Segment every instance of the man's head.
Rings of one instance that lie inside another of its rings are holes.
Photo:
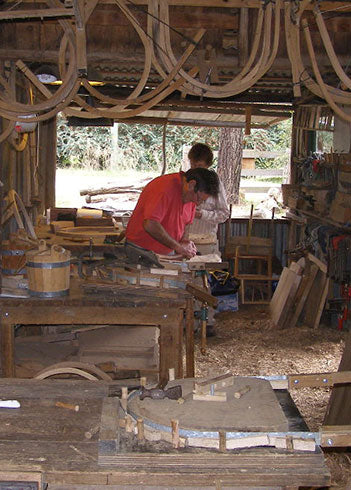
[[[219,190],[219,180],[217,175],[214,171],[203,168],[195,168],[187,171],[183,177],[183,191],[182,198],[184,203],[189,202],[195,202],[198,206],[210,196],[217,197]]]
[[[188,154],[188,158],[190,162],[191,169],[200,168],[207,168],[211,166],[213,162],[213,153],[209,146],[205,144],[201,143],[197,143],[193,145]]]

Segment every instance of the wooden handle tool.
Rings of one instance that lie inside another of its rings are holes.
[[[56,403],[55,401],[55,406],[62,408],[68,409],[73,411],[78,412],[79,410],[79,405],[76,405],[68,403],[57,401]]]

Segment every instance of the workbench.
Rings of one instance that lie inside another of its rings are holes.
[[[176,378],[183,378],[183,332],[185,315],[185,346],[186,360],[185,377],[194,377],[194,339],[193,316],[193,296],[183,290],[168,290],[166,297],[157,296],[157,290],[151,295],[146,296],[136,291],[131,294],[121,292],[117,295],[95,294],[84,295],[78,280],[71,280],[69,295],[61,297],[51,298],[30,297],[26,298],[0,298],[1,343],[2,369],[4,377],[15,377],[15,338],[14,333],[16,325],[117,325],[134,325],[158,327],[160,332],[159,341],[159,377],[161,381],[168,380],[169,369],[174,368]]]
[[[157,443],[152,452],[141,443],[136,442],[127,452],[121,452],[115,464],[99,465],[98,455],[104,441],[101,433],[103,425],[102,408],[107,400],[114,400],[118,391],[117,382],[77,380],[40,380],[0,379],[1,398],[18,400],[22,406],[17,409],[0,409],[0,483],[6,481],[22,481],[33,482],[33,489],[43,489],[48,483],[48,490],[78,490],[118,488],[168,487],[223,488],[227,486],[238,488],[296,489],[300,486],[312,488],[324,487],[330,484],[330,475],[319,446],[314,452],[293,451],[264,447],[239,450],[232,450],[221,453],[217,451],[184,448],[180,450],[170,448],[166,453],[158,448]],[[57,401],[79,405],[79,412],[57,406]],[[101,428],[89,438],[85,434],[97,426]],[[290,419],[292,424],[299,423],[297,415],[291,414]],[[131,433],[130,438],[137,437]]]

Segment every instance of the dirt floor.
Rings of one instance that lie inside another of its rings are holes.
[[[337,371],[341,358],[347,333],[322,326],[315,330],[309,328],[299,327],[283,330],[276,330],[270,321],[268,311],[265,306],[247,305],[241,305],[238,312],[224,312],[217,315],[216,336],[207,339],[208,346],[206,355],[202,355],[198,343],[196,349],[196,376],[210,376],[229,372],[239,375],[277,375]],[[299,410],[311,431],[318,431],[323,421],[330,394],[329,388],[319,389],[305,388],[292,390],[291,395]],[[326,454],[326,460],[332,475],[332,488],[351,489],[351,452],[347,451],[333,452]]]

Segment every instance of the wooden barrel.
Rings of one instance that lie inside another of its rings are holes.
[[[31,296],[52,298],[68,295],[69,291],[70,275],[70,252],[60,246],[54,245],[48,249],[44,240],[39,243],[39,249],[27,252],[26,256],[27,260],[26,264],[28,280],[28,291]]]
[[[26,267],[25,269],[26,259],[26,251],[33,248],[33,244],[23,242],[19,242],[15,240],[7,240],[3,241],[0,253],[1,257],[1,267],[3,275],[22,275],[26,273]]]

